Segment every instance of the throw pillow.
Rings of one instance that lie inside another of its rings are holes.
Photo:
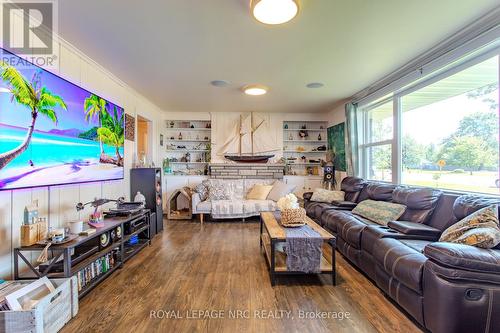
[[[252,189],[248,192],[247,196],[247,200],[265,200],[272,189],[274,187],[271,185],[267,185],[257,184],[252,187]]]
[[[364,200],[357,205],[351,212],[355,214],[365,218],[374,222],[381,225],[387,225],[390,221],[394,221],[401,217],[404,213],[406,209],[405,205],[393,203],[382,201],[368,200]]]
[[[439,240],[443,242],[448,242],[469,245],[481,248],[493,248],[500,243],[500,231],[498,215],[498,205],[492,205],[481,209],[464,218],[460,221],[451,226],[444,231]]]
[[[223,183],[221,182],[210,182],[209,185],[209,192],[208,197],[211,201],[224,200],[229,200],[231,197],[231,193],[230,188]]]
[[[205,201],[208,199],[209,193],[209,182],[206,180],[203,181],[203,182],[195,186],[193,190],[200,195],[201,201]]]
[[[284,197],[294,191],[296,187],[295,185],[287,184],[283,182],[278,180],[273,184],[272,188],[267,197],[268,200],[272,200],[277,202],[280,198]]]
[[[316,189],[315,189],[312,196],[310,200],[312,201],[319,202],[331,203],[333,201],[344,201],[345,193],[346,192],[340,191],[332,191],[324,189],[318,188]]]

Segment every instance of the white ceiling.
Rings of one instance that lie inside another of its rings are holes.
[[[328,111],[334,105],[399,67],[438,42],[485,13],[497,4],[497,0],[302,0],[302,7],[298,17],[290,23],[280,26],[267,26],[254,21],[249,12],[249,0],[152,0],[148,1],[126,0],[60,0],[59,5],[59,34],[163,109],[171,111],[212,111],[307,112]],[[268,95],[256,97],[246,96],[239,89],[247,83],[260,83],[271,87]],[[227,80],[233,83],[227,88],[215,88],[208,83],[217,79]],[[323,82],[325,86],[319,89],[308,89],[304,86],[310,82]]]

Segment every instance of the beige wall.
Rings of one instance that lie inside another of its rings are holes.
[[[332,126],[340,123],[345,122],[345,105],[348,101],[349,100],[344,100],[336,105],[328,114],[329,126]]]
[[[78,201],[86,202],[97,197],[116,198],[123,195],[129,197],[129,172],[135,152],[136,142],[125,140],[125,180],[100,182],[86,184],[44,187],[22,190],[0,191],[0,278],[10,278],[13,273],[13,261],[12,248],[19,246],[20,228],[23,218],[23,208],[34,200],[39,200],[39,212],[41,216],[49,217],[49,222],[52,227],[61,226],[71,220],[83,218],[89,214],[89,208],[77,214],[75,206]],[[158,164],[158,132],[161,115],[160,109],[73,47],[63,40],[59,40],[60,52],[58,59],[59,63],[59,69],[52,72],[123,107],[125,112],[134,116],[141,115],[153,121],[153,139],[155,143],[153,149],[153,160]]]

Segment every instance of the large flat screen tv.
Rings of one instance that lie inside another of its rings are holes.
[[[123,159],[124,155],[124,112],[122,108],[23,59],[7,51],[0,49],[1,56],[0,61],[0,190],[78,183],[122,179],[124,175]]]

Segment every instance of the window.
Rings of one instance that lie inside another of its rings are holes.
[[[364,133],[365,143],[361,147],[362,152],[365,163],[364,177],[371,180],[392,181],[391,160],[391,148],[393,137],[393,112],[392,99],[381,103],[365,110],[364,115]]]
[[[437,187],[445,189],[489,193],[499,193],[499,145],[498,84],[499,62],[496,56],[401,97],[402,151],[402,183],[407,184]]]
[[[435,187],[450,190],[500,194],[499,141],[499,67],[500,59],[498,52],[485,55],[456,65],[439,74],[386,98],[382,101],[360,108],[360,147],[361,176],[367,179],[386,181],[411,185]]]

